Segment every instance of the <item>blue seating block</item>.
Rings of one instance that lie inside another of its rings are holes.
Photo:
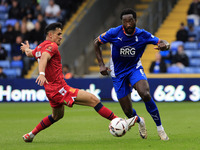
[[[181,69],[179,67],[175,66],[169,66],[167,69],[167,73],[180,73],[181,71]]]
[[[7,76],[7,78],[16,78],[17,77],[17,73],[16,69],[9,68],[5,69],[4,67],[3,71]]]
[[[197,51],[193,50],[195,51],[191,50],[185,50],[185,52],[189,58],[200,58],[200,50],[195,50]]]
[[[175,55],[177,51],[179,45],[183,45],[185,44],[181,41],[174,41],[173,43],[172,41],[170,48],[172,52],[173,55]]]
[[[58,21],[58,19],[54,18],[56,19],[45,19],[46,23],[49,25],[49,24],[54,23]]]
[[[5,21],[7,22],[5,23],[7,27],[8,24],[9,25],[14,26],[16,24],[17,20],[15,19],[9,19]]]
[[[184,47],[185,50],[197,50],[198,48],[198,44],[195,42],[185,42]]]
[[[5,20],[8,19],[8,14],[6,13],[0,13],[0,18],[1,20]]]
[[[195,73],[195,68],[193,67],[186,67],[182,69],[182,73]]]
[[[22,70],[23,66],[23,61],[12,61],[11,63],[11,67],[14,68],[21,68]]]
[[[194,73],[192,74],[196,73],[200,73],[200,67],[186,67],[182,69],[182,73]]]
[[[7,52],[8,53],[8,57],[11,57],[11,44],[7,43],[1,43],[1,46],[4,47],[4,48]]]
[[[9,60],[0,60],[0,66],[4,68],[10,68],[10,64]]]
[[[200,62],[199,58],[192,58],[188,61],[190,61],[190,66],[200,67]]]

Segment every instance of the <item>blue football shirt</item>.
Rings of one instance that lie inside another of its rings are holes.
[[[131,35],[126,34],[122,25],[118,26],[119,27],[109,29],[108,31],[102,34],[98,37],[99,42],[103,44],[107,43],[108,41],[111,45],[111,58],[110,63],[111,75],[112,77],[116,77],[117,75],[122,74],[130,70],[130,69],[137,68],[141,66],[142,66],[140,59],[141,58],[147,44],[154,44],[154,45],[158,44],[159,40],[160,39],[156,37],[143,29],[135,28],[135,32]]]

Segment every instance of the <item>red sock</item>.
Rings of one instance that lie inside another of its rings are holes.
[[[56,121],[52,118],[52,115],[50,115],[46,117],[32,130],[33,135],[34,134],[35,135],[42,130],[48,127]]]
[[[117,116],[115,116],[115,114],[109,109],[102,105],[101,101],[100,103],[97,104],[94,108],[101,116],[110,120],[115,119],[113,118],[117,118]]]

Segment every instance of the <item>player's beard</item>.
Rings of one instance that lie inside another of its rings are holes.
[[[135,30],[136,25],[135,25],[132,27],[124,28],[125,32],[128,34],[133,34]]]

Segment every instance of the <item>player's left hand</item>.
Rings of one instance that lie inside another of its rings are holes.
[[[155,49],[160,50],[163,51],[161,50],[166,50],[167,48],[167,47],[164,43],[160,43],[156,46],[159,46],[154,48]]]
[[[45,83],[49,84],[47,80],[44,75],[39,75],[36,80],[36,83],[41,86],[45,85],[43,84]]]
[[[160,40],[160,41],[157,46],[159,46],[154,48],[154,49],[161,50],[161,51],[168,50],[169,50],[170,46],[168,42],[163,40]]]

